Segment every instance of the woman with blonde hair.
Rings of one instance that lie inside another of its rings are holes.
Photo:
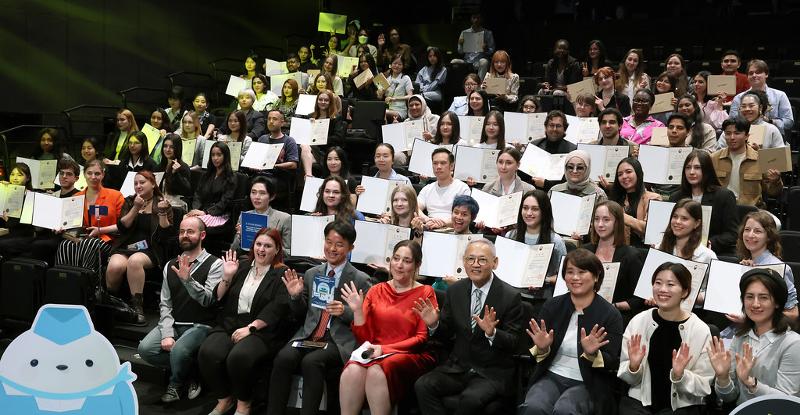
[[[133,133],[140,130],[133,114],[129,109],[121,109],[117,112],[116,119],[116,130],[110,133],[107,138],[105,144],[105,158],[111,160],[119,160],[127,151],[127,141],[129,136]]]
[[[497,50],[492,57],[490,69],[485,76],[481,88],[486,89],[487,80],[494,78],[504,78],[506,82],[504,93],[497,95],[491,95],[494,104],[502,106],[511,109],[518,99],[519,81],[519,75],[513,72],[511,59],[508,53],[504,50]]]

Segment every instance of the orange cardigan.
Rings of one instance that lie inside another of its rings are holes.
[[[124,203],[124,197],[118,190],[101,187],[94,204],[108,207],[108,216],[101,216],[99,222],[92,217],[90,222],[89,209],[89,202],[85,199],[84,206],[84,220],[83,218],[84,227],[95,226],[99,227],[116,225],[121,213],[122,207]],[[99,236],[104,242],[109,242],[114,238],[110,235],[104,234]],[[82,191],[78,192],[75,196],[86,195],[86,188]]]

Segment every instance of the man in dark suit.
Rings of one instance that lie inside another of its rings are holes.
[[[292,376],[299,366],[303,377],[301,414],[317,414],[322,397],[323,389],[327,379],[338,380],[343,365],[349,358],[355,347],[355,338],[350,328],[354,313],[342,303],[340,287],[351,282],[355,283],[359,290],[367,291],[371,285],[368,276],[351,265],[347,260],[356,238],[356,231],[349,222],[333,221],[324,228],[324,254],[326,262],[307,271],[302,279],[292,270],[286,271],[284,283],[290,296],[289,306],[295,320],[303,324],[286,347],[278,353],[274,361],[270,382],[268,414],[285,414],[290,391]],[[338,410],[338,389],[328,387],[328,413]],[[329,293],[334,298],[322,309],[312,303]],[[318,287],[328,284],[322,282],[333,279],[333,289],[322,293]],[[324,294],[315,296],[315,292]]]
[[[515,363],[511,358],[523,329],[524,319],[519,291],[495,276],[493,270],[497,268],[498,262],[494,245],[486,239],[479,239],[471,242],[464,251],[464,266],[469,278],[454,283],[448,290],[446,300],[440,314],[429,301],[418,301],[415,309],[427,325],[431,335],[446,340],[453,339],[453,349],[447,361],[419,379],[414,384],[422,414],[443,414],[447,413],[442,401],[446,396],[459,395],[458,406],[454,413],[463,414],[479,414],[487,404],[513,390]]]

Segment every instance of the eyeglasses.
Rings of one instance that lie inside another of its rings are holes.
[[[570,171],[578,172],[582,172],[586,170],[586,166],[584,165],[578,165],[569,164],[565,165],[565,170]]]
[[[648,104],[650,103],[649,99],[635,99],[637,98],[633,99],[633,103],[642,104]]]
[[[485,266],[488,262],[488,258],[484,257],[476,257],[470,256],[465,258],[466,263],[470,264],[468,265],[474,265],[477,261],[477,264],[481,266]]]
[[[76,175],[71,171],[59,171],[59,176],[68,177],[72,177]]]

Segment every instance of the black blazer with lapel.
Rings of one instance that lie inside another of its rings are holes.
[[[627,312],[631,317],[644,309],[644,300],[638,297],[633,294],[639,279],[643,266],[642,260],[637,249],[629,245],[622,245],[616,247],[611,261],[620,263],[620,268],[613,297],[612,299],[614,303],[623,301],[627,301],[631,307],[631,311]],[[597,245],[593,244],[589,244],[582,247],[593,253],[597,252]]]
[[[718,255],[735,256],[735,249],[738,236],[739,219],[736,213],[736,198],[731,190],[724,188],[720,188],[715,191],[704,193],[701,200],[701,205],[708,206],[712,206],[711,222],[709,232],[709,238],[712,250]],[[670,202],[676,202],[684,198],[691,198],[691,194],[685,195],[680,189],[670,195]]]
[[[453,349],[448,359],[438,370],[450,373],[463,373],[471,369],[487,379],[501,383],[503,388],[510,387],[513,381],[515,365],[512,356],[517,349],[518,340],[524,329],[524,318],[519,291],[494,275],[489,292],[484,302],[485,306],[494,307],[499,321],[494,340],[491,347],[483,331],[476,323],[474,331],[471,326],[471,302],[472,282],[468,279],[462,279],[448,288],[445,302],[441,312],[439,324],[434,333],[434,337],[452,341]]]

